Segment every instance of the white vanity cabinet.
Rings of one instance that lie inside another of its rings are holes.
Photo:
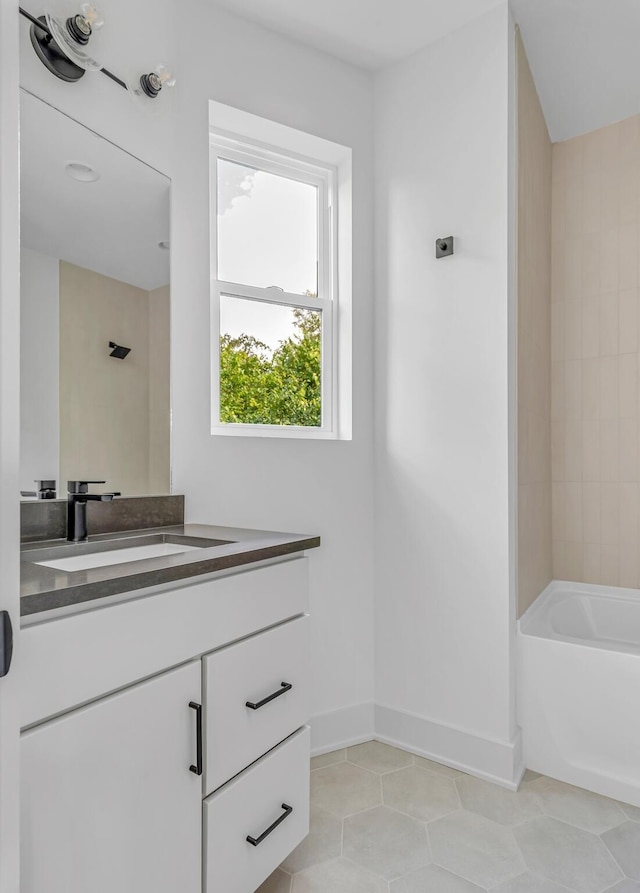
[[[199,893],[201,886],[200,778],[188,769],[196,757],[195,712],[189,708],[190,701],[200,702],[200,662],[193,662],[115,694],[23,733],[21,751],[22,803],[22,893]]]
[[[30,669],[24,691],[22,745],[22,893],[252,893],[309,832],[309,654],[307,561],[299,557],[208,578],[184,587],[169,587],[126,601],[25,627],[22,632],[22,664]]]

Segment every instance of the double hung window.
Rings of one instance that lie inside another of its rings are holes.
[[[333,168],[220,136],[211,135],[212,258],[212,431],[222,433],[333,437],[336,425],[336,288],[335,175]]]

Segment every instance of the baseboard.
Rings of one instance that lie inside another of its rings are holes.
[[[499,785],[511,790],[517,790],[524,771],[522,756],[521,735],[519,729],[512,742],[502,742],[477,736],[467,731],[381,705],[376,705],[374,720],[375,739],[400,748]]]
[[[315,756],[369,741],[375,737],[374,722],[374,704],[370,702],[365,702],[314,716],[311,721],[311,754]]]

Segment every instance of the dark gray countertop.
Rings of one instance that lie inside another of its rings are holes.
[[[90,546],[77,546],[60,539],[23,543],[21,550],[21,615],[25,616],[80,604],[106,597],[172,582],[192,582],[195,577],[299,552],[320,546],[320,538],[315,536],[195,524],[166,527],[95,535],[89,538]],[[67,549],[70,556],[82,551],[101,551],[98,546],[119,540],[163,534],[228,541],[222,544],[183,553],[70,572],[42,566],[34,562],[48,559],[52,550]]]

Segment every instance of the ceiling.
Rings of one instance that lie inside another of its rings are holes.
[[[310,0],[213,0],[214,4],[242,17],[253,21],[364,68],[375,70],[404,57],[463,25],[499,4],[503,0],[324,0],[320,3]]]
[[[640,112],[640,2],[636,0],[510,0],[519,25],[551,137],[554,142],[591,131]]]
[[[150,291],[169,282],[169,251],[159,248],[158,242],[169,239],[169,203],[170,181],[158,172],[32,95],[21,90],[21,241],[26,247]],[[69,162],[87,164],[101,175],[97,182],[80,182],[69,177],[64,170]]]
[[[520,27],[552,139],[557,141],[592,130],[640,112],[640,0],[511,0],[511,5]],[[217,6],[366,69],[377,70],[403,58],[487,12],[505,0],[323,0],[322,4],[309,0],[210,0]]]

